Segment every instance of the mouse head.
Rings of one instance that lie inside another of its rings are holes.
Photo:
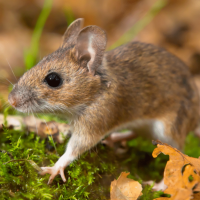
[[[81,108],[91,103],[96,96],[97,96],[101,86],[101,80],[99,75],[96,75],[97,68],[102,65],[102,61],[106,45],[106,35],[103,30],[96,26],[89,26],[81,29],[83,21],[82,19],[78,19],[72,23],[65,32],[62,46],[56,51],[41,60],[37,65],[25,73],[14,87],[8,98],[11,105],[18,110],[22,112],[59,112],[68,113],[77,112],[81,106]]]

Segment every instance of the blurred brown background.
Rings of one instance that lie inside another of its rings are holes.
[[[106,30],[108,38],[108,47],[114,43],[118,39],[139,20],[141,20],[155,2],[157,0],[66,0],[54,0],[52,9],[44,28],[40,41],[38,60],[57,49],[61,44],[62,40],[62,36],[71,20],[81,17],[85,19],[85,26],[90,25],[97,25]],[[181,58],[189,67],[191,71],[195,76],[198,83],[198,74],[200,74],[200,0],[168,0],[167,4],[151,22],[135,37],[130,40],[137,40],[155,44],[164,48]],[[38,18],[43,6],[44,0],[16,0],[12,1],[6,0],[0,0],[0,94],[4,96],[7,101],[8,90],[5,84],[7,79],[15,83],[16,81],[9,67],[9,63],[18,77],[24,72],[24,53],[25,49],[29,48],[33,31]]]

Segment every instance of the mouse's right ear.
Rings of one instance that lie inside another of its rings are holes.
[[[105,31],[100,28],[97,26],[88,26],[83,29],[79,33],[77,38],[77,42],[74,49],[74,54],[77,60],[80,64],[80,66],[85,67],[87,67],[89,72],[91,75],[95,75],[97,69],[102,63],[103,58],[105,49],[106,48],[107,38]]]
[[[69,47],[75,45],[77,38],[78,35],[83,25],[84,19],[82,18],[80,18],[76,20],[70,24],[70,25],[65,32],[63,37],[62,48],[63,48]]]

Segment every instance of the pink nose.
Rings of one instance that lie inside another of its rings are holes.
[[[9,100],[8,100],[10,104],[14,107],[17,105],[17,102],[15,98],[9,98]]]

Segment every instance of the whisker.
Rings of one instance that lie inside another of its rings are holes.
[[[9,103],[10,102],[6,102],[2,105],[2,109],[4,106],[10,106]]]
[[[16,80],[17,81],[18,81],[11,66],[6,57],[5,57],[9,67],[10,67],[10,68],[12,72],[12,73],[14,76]]]
[[[3,111],[4,110],[10,106],[6,104],[7,105],[2,106]]]
[[[0,83],[5,85],[8,86],[10,85],[8,83],[3,81],[4,80],[0,80]]]
[[[6,78],[7,81],[11,84],[12,84],[13,88],[14,87],[13,83]]]
[[[15,76],[14,71],[12,70],[12,68],[9,62],[8,62],[8,60],[4,52],[3,52],[2,48],[0,48],[0,49],[3,55],[3,54],[7,62],[9,67],[9,66],[17,82],[17,79],[16,76]],[[1,46],[2,47],[2,46]]]
[[[52,112],[56,117],[58,117],[57,113],[49,106],[45,106],[45,108]]]

